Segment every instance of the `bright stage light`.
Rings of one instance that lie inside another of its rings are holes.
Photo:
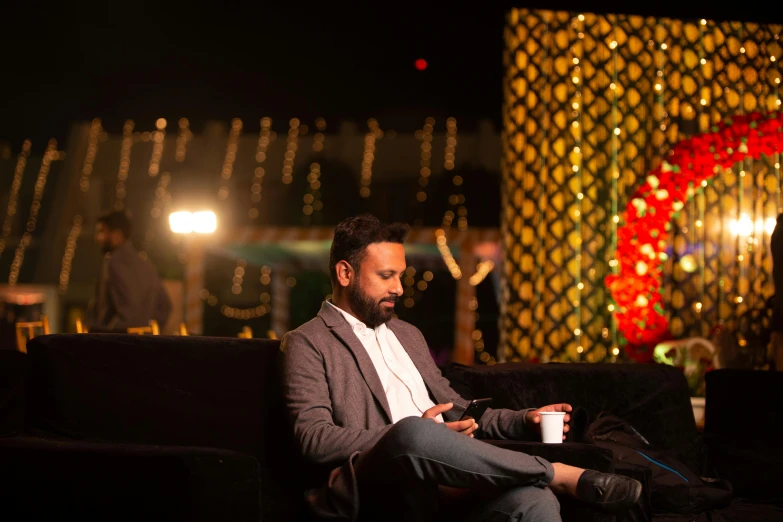
[[[217,225],[216,214],[211,211],[201,211],[193,213],[188,211],[181,211],[170,214],[169,218],[170,228],[172,232],[179,234],[188,234],[192,233],[205,234],[210,234],[216,231]]]
[[[170,213],[169,222],[171,231],[178,234],[188,234],[193,232],[192,213],[185,211]]]

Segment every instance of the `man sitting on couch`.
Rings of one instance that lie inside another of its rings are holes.
[[[536,431],[542,411],[572,411],[568,403],[518,411],[489,409],[479,420],[458,420],[468,403],[450,387],[432,360],[425,339],[417,328],[393,317],[395,303],[403,292],[401,281],[406,265],[403,243],[409,229],[403,224],[385,225],[371,215],[349,218],[336,227],[329,259],[334,298],[324,303],[317,317],[285,336],[282,342],[283,393],[289,417],[303,457],[311,463],[335,466],[323,487],[307,492],[307,500],[315,515],[356,520],[360,515],[370,520],[426,517],[438,510],[439,488],[458,488],[474,498],[470,512],[459,512],[459,520],[497,520],[560,521],[559,504],[554,493],[577,497],[606,512],[615,513],[628,509],[639,499],[641,484],[625,477],[586,470],[499,448],[474,439],[474,434],[497,439],[521,439]]]

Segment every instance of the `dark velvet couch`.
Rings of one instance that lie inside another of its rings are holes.
[[[310,468],[300,462],[283,415],[275,369],[279,341],[245,339],[86,334],[41,336],[28,343],[28,355],[0,349],[0,520],[69,520],[94,521],[157,520],[291,521],[308,519],[301,500],[302,488],[317,483],[324,470]],[[608,410],[629,420],[653,442],[676,452],[695,466],[704,465],[708,450],[693,422],[684,377],[674,368],[632,365],[507,365],[470,368],[455,365],[446,371],[455,388],[467,398],[493,396],[496,406],[517,408],[566,401],[584,408],[587,417]],[[572,441],[562,445],[545,445],[533,442],[491,441],[487,442],[572,464],[607,471],[614,469],[609,451]],[[669,518],[656,516],[655,520],[783,520],[783,509],[775,506],[775,493],[757,495],[751,486],[741,492],[752,500],[738,499],[730,508],[700,516]],[[562,504],[564,520],[612,520],[565,499]],[[649,520],[652,516],[646,495],[625,520]],[[737,477],[745,472],[741,461],[722,461]],[[731,434],[714,437],[714,452],[723,451]],[[708,430],[713,413],[708,409]],[[644,483],[650,477],[635,475]]]

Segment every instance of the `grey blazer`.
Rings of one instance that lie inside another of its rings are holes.
[[[371,448],[392,426],[391,412],[380,379],[368,354],[348,323],[338,310],[324,302],[317,317],[283,336],[281,364],[283,394],[290,422],[303,457],[312,463],[336,465],[325,485],[318,490],[308,492],[307,499],[316,514],[355,520],[358,514],[358,491],[353,470],[354,459],[361,451]],[[427,344],[421,332],[413,325],[393,318],[387,324],[397,337],[421,375],[433,401],[437,404],[452,402],[455,406],[443,415],[445,422],[457,420],[469,403],[452,389],[431,358]],[[517,439],[526,436],[524,415],[528,410],[518,411],[489,408],[481,419],[479,437],[499,439]]]

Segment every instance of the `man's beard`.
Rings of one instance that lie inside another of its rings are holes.
[[[389,296],[376,303],[371,297],[362,292],[357,283],[348,287],[348,299],[351,306],[352,310],[357,316],[367,327],[374,328],[389,321],[392,317],[394,313],[394,308],[381,306],[383,302],[387,302],[396,303],[397,299],[396,295]]]

